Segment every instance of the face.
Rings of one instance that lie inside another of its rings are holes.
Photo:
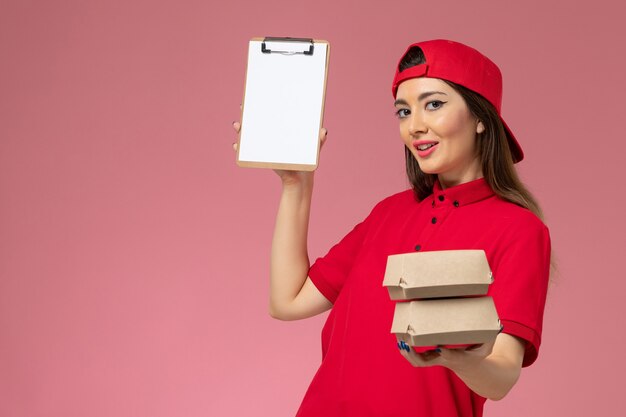
[[[437,174],[442,185],[452,186],[482,177],[481,167],[476,144],[476,134],[484,131],[484,125],[473,116],[461,95],[444,81],[435,78],[419,77],[404,81],[398,87],[395,105],[400,127],[400,132],[403,142],[416,159],[422,171],[429,174]]]

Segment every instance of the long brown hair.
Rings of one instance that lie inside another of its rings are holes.
[[[483,176],[496,195],[503,199],[528,209],[543,220],[543,213],[537,201],[521,181],[514,166],[513,158],[508,143],[507,135],[501,120],[494,106],[482,96],[467,88],[446,80],[442,80],[456,90],[463,98],[471,113],[483,123],[485,130],[476,136]],[[405,148],[406,172],[417,199],[422,200],[432,194],[434,183],[437,178],[436,174],[428,174],[423,172],[415,158],[408,148]],[[400,71],[427,62],[420,47],[412,47],[405,55],[399,65]]]

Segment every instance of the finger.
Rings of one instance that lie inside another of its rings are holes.
[[[412,348],[407,354],[409,361],[415,366],[428,367],[440,364],[441,362],[441,357],[439,353],[433,350],[420,353],[416,353]]]
[[[482,347],[484,345],[482,344],[475,344],[470,346],[465,349],[467,351],[471,351],[476,350]]]
[[[232,122],[233,129],[238,133],[239,133],[241,128],[241,123],[236,121]]]
[[[479,344],[473,345],[465,349],[466,353],[471,355],[485,357],[492,353],[493,347],[493,343],[488,342],[488,343]]]
[[[424,362],[429,363],[441,357],[440,352],[434,350],[430,350],[425,352],[420,353],[414,352],[414,354],[419,356]]]
[[[444,360],[449,361],[456,359],[462,354],[455,349],[451,349],[440,347],[439,346],[440,355]]]
[[[321,128],[319,134],[320,146],[323,146],[326,141],[328,133],[328,130],[325,128]]]
[[[232,144],[233,150],[236,152],[238,149],[238,142],[237,144],[236,142]]]
[[[401,354],[412,366],[417,367],[421,367],[425,365],[425,364],[421,359],[412,349],[408,352],[404,349],[400,349]]]
[[[422,353],[417,353],[413,348],[409,346],[405,343],[400,340],[396,343],[400,351],[400,352],[405,358],[408,361],[415,367],[425,367],[432,366],[438,364],[439,354],[434,351],[429,351]]]
[[[445,348],[441,348],[441,356],[446,362],[451,363],[460,363],[470,361],[474,361],[481,358],[488,356],[489,352],[486,351],[486,347],[484,345],[480,345],[478,348],[470,350],[461,348],[451,349]]]

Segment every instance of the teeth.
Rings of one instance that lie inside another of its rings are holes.
[[[417,149],[421,151],[424,151],[436,145],[436,143],[432,143],[428,144],[423,144],[418,146]]]

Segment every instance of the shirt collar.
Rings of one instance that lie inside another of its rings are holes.
[[[483,200],[492,196],[495,194],[483,177],[472,181],[447,188],[444,191],[437,179],[433,187],[433,192],[432,196],[433,200],[433,206],[440,205],[452,205],[458,207],[474,203]]]

